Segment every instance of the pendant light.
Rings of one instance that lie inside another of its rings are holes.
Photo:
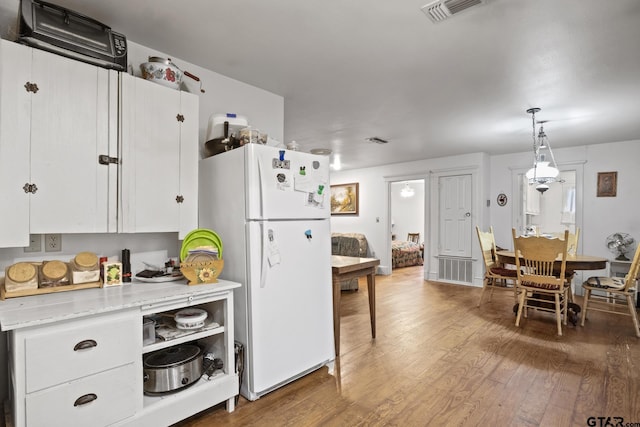
[[[532,115],[532,132],[534,159],[532,168],[526,172],[526,177],[530,185],[535,185],[537,190],[542,194],[549,189],[549,185],[557,180],[559,173],[547,136],[543,128],[544,122],[538,122],[542,124],[536,137],[536,125],[535,114],[542,110],[539,108],[531,108],[525,111]],[[549,161],[544,151],[548,151]]]
[[[408,182],[405,182],[405,184],[400,193],[401,197],[407,198],[409,197],[413,197],[415,193],[415,190],[411,187],[410,187]]]

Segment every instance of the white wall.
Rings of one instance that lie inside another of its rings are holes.
[[[369,168],[340,171],[332,171],[331,176],[331,184],[342,184],[352,182],[359,182],[359,216],[335,216],[331,218],[331,227],[333,232],[352,232],[363,233],[367,238],[372,255],[382,260],[378,271],[383,274],[391,273],[390,221],[389,190],[390,182],[414,179],[425,179],[425,216],[424,235],[434,236],[428,218],[434,214],[429,210],[431,205],[430,178],[432,174],[444,171],[457,171],[470,168],[479,171],[480,180],[484,183],[482,176],[487,165],[485,153],[475,153],[463,155],[393,164]],[[430,238],[425,246],[425,277],[435,277],[437,264],[430,255],[437,253],[437,241]],[[474,221],[484,222],[487,211],[480,202],[485,198],[480,196],[474,210]],[[479,256],[479,249],[474,248],[475,257]]]
[[[640,240],[640,222],[637,215],[640,210],[640,199],[638,195],[638,182],[640,182],[640,169],[637,164],[640,157],[640,140],[624,142],[609,143],[554,150],[554,154],[560,166],[566,163],[583,163],[583,177],[576,177],[583,180],[583,200],[578,200],[577,207],[582,216],[582,226],[580,238],[582,245],[582,253],[611,259],[612,255],[605,247],[605,237],[617,231],[630,233],[636,240]],[[512,171],[518,167],[527,168],[530,164],[528,153],[491,156],[490,178],[491,182],[490,198],[493,203],[498,193],[503,192],[508,195],[510,201],[514,200],[511,176]],[[490,216],[498,244],[512,248],[511,227],[511,202],[504,208],[491,203]],[[596,197],[597,172],[618,171],[617,197]]]
[[[381,259],[380,272],[384,274],[391,271],[390,238],[388,211],[388,181],[426,177],[425,205],[429,208],[433,204],[428,184],[430,174],[439,170],[473,167],[479,168],[478,203],[474,208],[474,223],[485,229],[491,224],[494,228],[497,244],[512,249],[512,204],[515,199],[512,178],[514,171],[529,169],[532,155],[528,152],[491,156],[480,153],[436,159],[423,160],[362,169],[332,172],[331,184],[360,182],[360,215],[356,217],[331,217],[332,232],[358,232],[366,235],[373,255]],[[629,233],[638,241],[640,237],[640,222],[637,218],[640,207],[637,185],[640,180],[640,169],[637,164],[640,157],[640,140],[608,143],[553,150],[560,167],[564,164],[581,164],[582,170],[583,200],[578,201],[577,209],[581,212],[582,221],[581,238],[582,253],[597,256],[612,258],[604,243],[607,236],[617,231]],[[618,171],[617,197],[596,197],[597,172]],[[429,254],[437,254],[437,242],[429,238],[429,246],[425,245],[425,277],[437,277],[437,265]],[[506,193],[509,201],[505,207],[497,206],[496,199],[499,193]],[[483,273],[482,268],[474,267],[474,284],[479,285]],[[586,272],[582,275],[603,275],[609,272],[605,270]],[[427,219],[424,233],[435,237]],[[473,258],[479,267],[479,255],[478,248],[474,247]],[[577,277],[574,283],[580,283],[583,277]]]
[[[200,96],[200,124],[199,141],[201,148],[205,142],[207,127],[210,116],[214,114],[227,113],[234,113],[247,117],[249,124],[279,141],[283,141],[284,125],[284,98],[280,96],[256,87],[238,81],[182,60],[177,56],[153,50],[128,40],[128,62],[132,67],[134,75],[140,76],[140,64],[148,61],[148,56],[157,56],[171,59],[174,64],[184,71],[188,71],[200,78],[205,93],[200,93],[200,83],[186,76],[183,79],[182,89]]]

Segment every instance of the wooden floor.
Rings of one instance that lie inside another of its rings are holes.
[[[611,426],[622,418],[624,423],[640,423],[640,342],[635,336],[630,317],[591,313],[585,327],[568,325],[562,337],[557,337],[553,313],[531,312],[519,328],[514,327],[513,297],[510,292],[496,292],[492,300],[476,308],[480,288],[423,281],[421,267],[396,269],[391,276],[377,276],[377,338],[372,340],[370,334],[366,282],[361,279],[359,292],[343,292],[341,354],[333,377],[323,368],[253,402],[241,398],[235,412],[229,413],[220,405],[177,424],[181,427],[200,427],[216,425],[257,426],[450,426],[569,426],[606,425],[589,417],[611,417]]]

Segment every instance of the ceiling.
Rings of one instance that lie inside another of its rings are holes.
[[[288,0],[134,0],[49,0],[108,24],[132,41],[283,96],[285,100],[285,142],[295,140],[305,152],[313,148],[329,148],[339,156],[344,169],[477,152],[500,154],[531,150],[532,117],[525,112],[530,106],[543,108],[536,119],[546,120],[545,129],[553,148],[640,139],[640,0],[489,0],[435,24],[420,9],[430,0],[326,0],[319,2]],[[390,141],[386,144],[375,144],[365,139],[374,136]],[[2,8],[17,6],[18,0],[4,0]]]

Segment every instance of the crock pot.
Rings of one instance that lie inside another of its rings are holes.
[[[143,361],[144,369],[144,383],[143,388],[145,393],[150,395],[161,394],[177,391],[193,384],[202,376],[203,352],[199,346],[192,344],[185,344],[175,346],[155,352],[151,353],[145,357]]]

